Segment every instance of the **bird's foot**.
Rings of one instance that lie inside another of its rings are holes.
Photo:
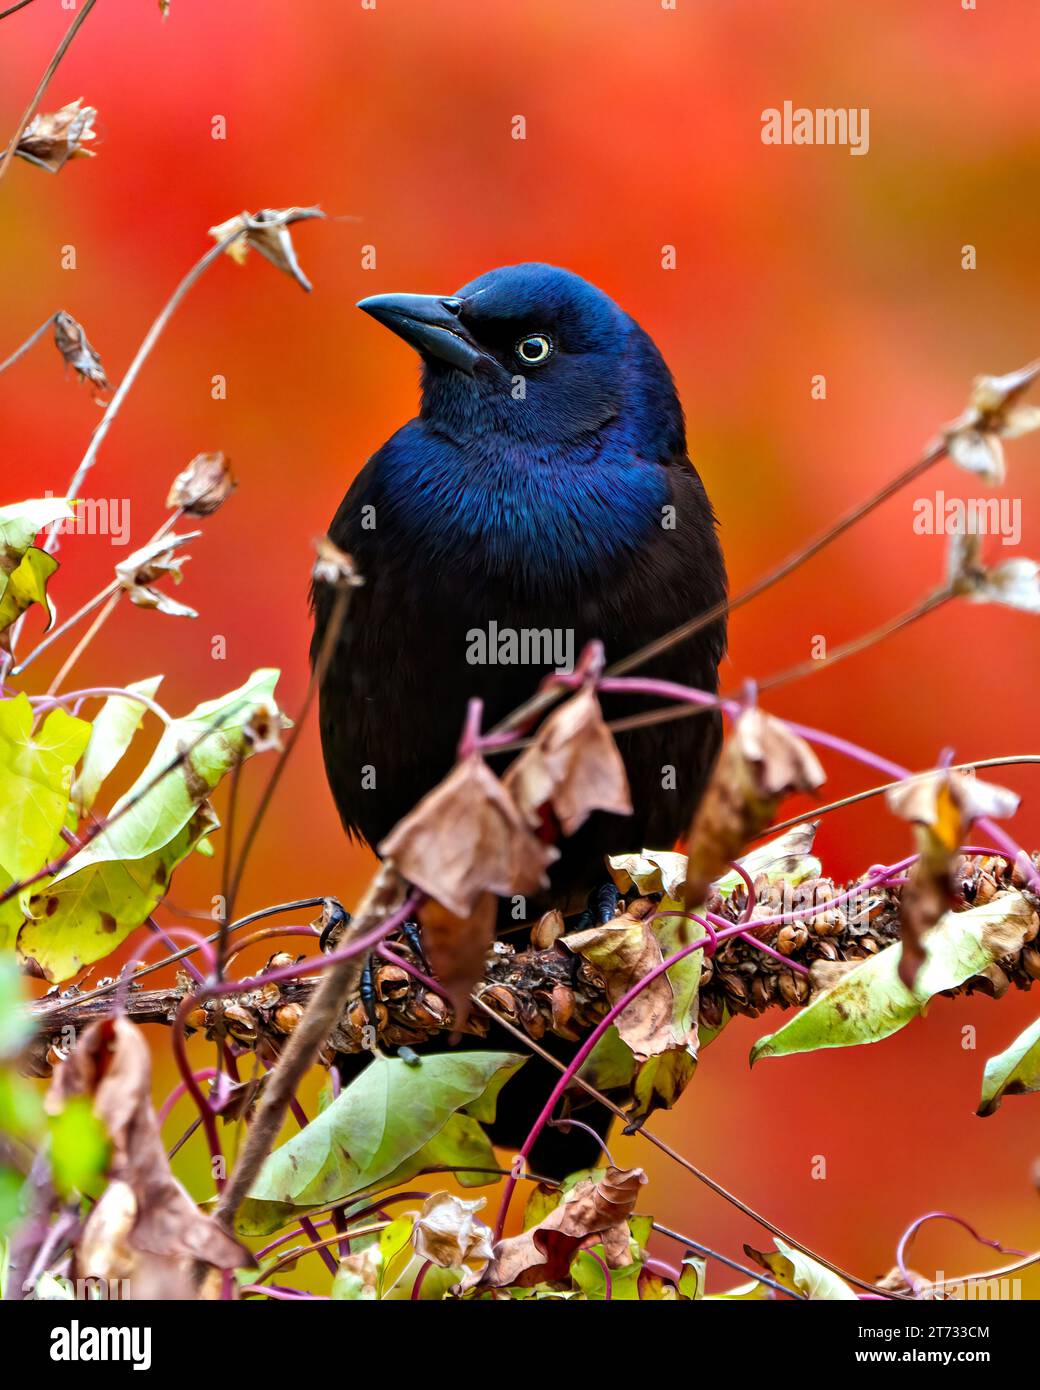
[[[592,914],[594,925],[604,925],[612,920],[618,913],[621,900],[621,894],[614,881],[606,881],[591,893],[589,898],[588,909]]]

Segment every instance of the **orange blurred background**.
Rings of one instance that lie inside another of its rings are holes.
[[[215,264],[175,316],[105,443],[85,495],[130,500],[133,542],[152,534],[172,476],[199,450],[229,453],[242,487],[196,543],[179,597],[202,611],[194,624],[123,605],[77,668],[75,686],[167,673],[161,699],[176,712],[234,687],[257,665],[280,666],[282,703],[293,711],[306,688],[308,550],[366,457],[416,410],[416,365],[409,349],[352,308],[358,297],[381,291],[449,292],[492,265],[533,258],[564,264],[603,286],[652,333],[672,367],[688,414],[690,450],[717,508],[733,586],[741,587],[908,463],[938,427],[961,410],[974,374],[1013,369],[1040,351],[1035,312],[1040,216],[1036,90],[1040,11],[1028,0],[963,10],[958,0],[876,0],[871,5],[779,0],[535,0],[492,6],[481,0],[385,0],[262,6],[251,0],[175,0],[165,24],[152,4],[100,0],[50,86],[44,110],[81,96],[99,109],[97,153],[54,176],[16,160],[0,192],[0,255],[6,270],[1,359],[58,307],[80,319],[116,381],[177,280],[208,245],[207,228],[243,210],[319,202],[330,219],[294,229],[298,255],[315,288],[309,297],[259,258]],[[1039,1150],[1037,1100],[1012,1099],[986,1121],[974,1117],[984,1058],[1003,1049],[1036,1013],[1035,999],[936,1001],[930,1015],[881,1045],[746,1065],[750,1043],[780,1020],[735,1021],[707,1053],[679,1108],[651,1125],[750,1205],[862,1276],[888,1270],[901,1229],[926,1210],[949,1209],[1010,1246],[1040,1248],[1040,1211],[1031,1171]],[[950,744],[960,759],[1033,752],[1037,620],[1010,611],[954,605],[864,656],[778,692],[768,707],[859,741],[918,769]],[[945,540],[912,531],[914,498],[987,494],[975,480],[944,464],[733,621],[726,687],[804,659],[816,634],[834,645],[902,611],[941,579]],[[290,766],[249,867],[239,911],[316,892],[353,902],[373,861],[345,843],[326,788],[313,723]],[[0,502],[64,489],[100,412],[44,342],[0,379]],[[616,1149],[651,1172],[646,1209],[699,1240],[738,1256],[744,1241],[768,1248],[766,1232],[634,1138]],[[0,27],[0,126],[5,140],[72,15],[54,0],[38,0]],[[875,801],[823,820],[817,846],[836,879],[907,852],[908,832]],[[870,108],[870,150],[763,145],[761,112],[784,104]],[[53,591],[65,615],[105,583],[122,552],[102,537],[66,537]],[[1022,503],[1022,554],[1040,553],[1040,441],[1012,445],[1006,496]],[[913,1264],[954,1273],[1001,1262],[951,1226],[923,1233]],[[219,887],[218,861],[194,860],[174,880],[173,902],[204,910]],[[1026,767],[999,776],[1026,798],[1012,833],[1040,846],[1036,774]],[[874,782],[872,774],[829,755],[827,800]],[[206,1188],[203,1142],[196,1135],[176,1161],[196,1191]],[[242,780],[248,806],[269,771],[256,761]],[[158,1058],[157,1099],[175,1082],[166,1051]],[[191,1116],[183,1102],[169,1128],[172,1140]],[[811,377],[826,375],[826,400],[811,398]],[[514,115],[526,116],[527,140],[510,138]],[[227,378],[226,400],[210,398],[216,374]],[[676,247],[677,268],[660,268],[664,245]],[[226,637],[226,659],[210,659],[214,636]],[[226,140],[210,138],[215,116],[226,117]],[[977,248],[977,269],[961,268],[967,244]],[[58,668],[40,661],[35,690]],[[737,1282],[714,1266],[711,1287]]]

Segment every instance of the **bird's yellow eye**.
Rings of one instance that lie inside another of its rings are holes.
[[[551,339],[543,334],[526,335],[518,341],[515,347],[515,352],[520,361],[528,365],[537,365],[547,360],[552,353],[553,347]]]

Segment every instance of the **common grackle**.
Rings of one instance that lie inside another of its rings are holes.
[[[686,451],[683,414],[669,370],[648,334],[602,291],[571,272],[538,262],[495,269],[448,296],[385,294],[365,299],[357,306],[409,343],[422,357],[422,400],[419,415],[394,433],[359,473],[331,523],[329,537],[352,555],[362,576],[320,690],[320,727],[327,776],[346,830],[374,845],[451,769],[469,698],[482,697],[487,729],[530,696],[546,674],[573,659],[591,638],[603,641],[608,660],[617,660],[725,597],[726,578],[711,505]],[[712,713],[618,734],[635,810],[629,819],[595,812],[572,839],[560,841],[561,857],[550,872],[552,904],[572,909],[604,878],[603,855],[627,849],[669,846],[687,826],[719,747],[720,722]],[[720,620],[646,664],[645,674],[715,690],[726,625]],[[560,1156],[573,1169],[577,1138],[546,1131],[542,1171]],[[660,700],[604,698],[606,718],[635,713]],[[320,587],[314,593],[316,653],[329,618],[331,599]]]

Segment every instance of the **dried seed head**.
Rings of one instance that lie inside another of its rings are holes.
[[[223,453],[219,452],[197,454],[175,478],[165,502],[168,508],[178,508],[193,516],[208,516],[217,510],[238,485],[231,472],[229,462]]]
[[[555,909],[544,914],[534,925],[531,930],[530,937],[531,946],[538,950],[550,948],[554,943],[565,931],[563,914]]]
[[[304,1013],[304,1007],[296,1001],[280,1005],[274,1013],[273,1020],[274,1027],[282,1034],[290,1034],[298,1025]]]
[[[405,997],[409,992],[411,986],[409,974],[402,967],[391,964],[383,964],[377,970],[375,980],[376,989],[378,997],[383,1000],[396,1000]]]

